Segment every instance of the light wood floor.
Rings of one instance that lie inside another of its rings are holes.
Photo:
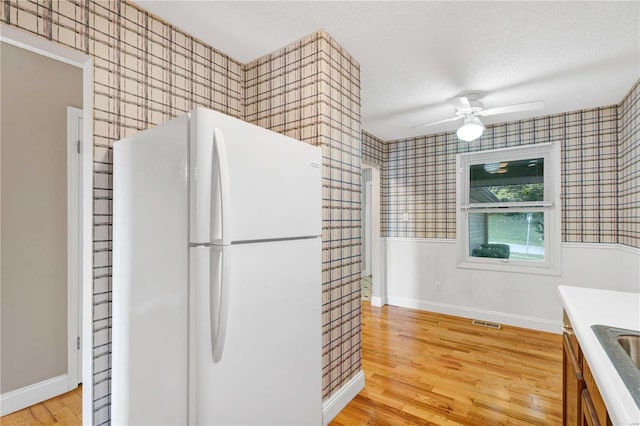
[[[81,386],[69,392],[0,418],[0,425],[4,426],[41,425],[82,425],[82,390]]]
[[[374,308],[368,303],[362,303],[363,340],[362,363],[366,379],[365,389],[340,413],[330,426],[358,425],[562,425],[562,353],[561,336],[512,327],[504,327],[498,330],[473,325],[466,319],[395,307]]]
[[[375,308],[365,301],[362,305],[363,342],[362,363],[366,378],[366,387],[330,425],[393,425],[558,425],[562,424],[561,392],[562,384],[562,355],[561,336],[512,327],[495,330],[473,325],[467,319],[395,307]],[[1,426],[53,424],[81,425],[81,387],[68,393],[1,418]]]

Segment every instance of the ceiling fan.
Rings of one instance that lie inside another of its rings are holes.
[[[462,126],[458,128],[456,133],[458,138],[467,142],[472,141],[480,137],[485,129],[485,127],[478,116],[489,116],[507,113],[539,109],[544,108],[544,102],[540,100],[536,101],[486,109],[483,108],[482,103],[477,101],[479,97],[478,93],[474,92],[451,98],[446,101],[456,109],[455,117],[414,126],[410,128],[415,128],[426,127],[462,119],[464,120]]]

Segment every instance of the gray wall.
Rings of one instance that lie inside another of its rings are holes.
[[[82,70],[78,68],[2,43],[0,50],[1,105],[0,110],[0,299],[1,316],[0,355],[0,392],[4,393],[63,374],[67,372],[67,164],[66,156],[67,120],[67,106],[82,107]]]

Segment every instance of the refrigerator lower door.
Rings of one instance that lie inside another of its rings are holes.
[[[190,313],[190,424],[205,425],[320,425],[322,420],[321,377],[321,243],[320,238],[261,243],[251,243],[212,248],[191,248],[191,287],[190,295],[193,308]],[[224,348],[218,360],[214,359],[212,325],[224,325]],[[222,282],[222,294],[227,291],[226,296],[211,296],[221,290],[217,282],[224,276],[228,282]],[[218,322],[219,314],[226,311],[226,319]],[[216,301],[221,299],[228,305],[221,307]],[[220,271],[221,266],[229,271]]]

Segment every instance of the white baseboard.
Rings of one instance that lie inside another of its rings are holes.
[[[59,376],[36,383],[25,387],[1,394],[0,397],[0,416],[6,415],[38,403],[70,391],[67,373]]]
[[[371,305],[377,307],[381,307],[387,304],[387,298],[385,297],[372,296],[371,299]]]
[[[554,321],[546,319],[519,315],[481,309],[421,300],[389,296],[387,301],[391,305],[422,310],[473,319],[478,319],[508,325],[559,334],[562,332],[562,323],[558,321]]]
[[[343,387],[323,403],[323,425],[326,426],[334,419],[365,386],[365,377],[363,371],[359,371],[355,376],[346,383]]]

